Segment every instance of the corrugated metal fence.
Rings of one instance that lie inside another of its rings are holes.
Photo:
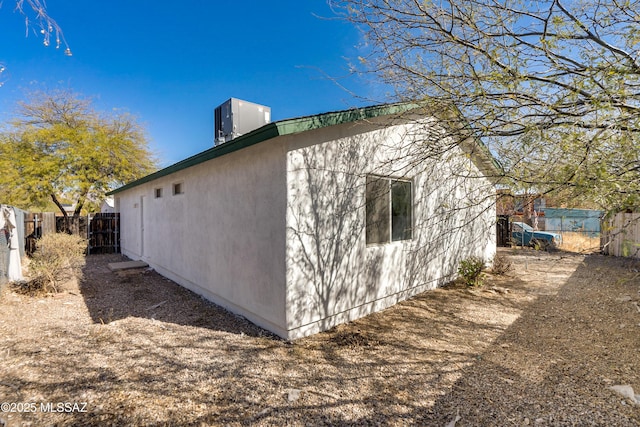
[[[561,233],[569,232],[578,233],[582,233],[586,236],[597,237],[600,235],[601,227],[601,219],[604,211],[597,210],[558,208],[546,208],[544,212],[545,220],[545,231]]]
[[[601,244],[604,253],[616,256],[631,257],[640,258],[640,213],[618,213],[612,217],[603,221]]]

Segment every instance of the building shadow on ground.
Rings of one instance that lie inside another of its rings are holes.
[[[128,261],[128,258],[118,254],[88,255],[80,284],[80,289],[93,323],[108,324],[125,318],[134,317],[180,325],[200,327],[237,334],[243,334],[251,336],[270,336],[276,339],[274,335],[250,322],[241,316],[236,315],[162,276],[150,268],[139,268],[112,272],[108,267],[109,263]]]
[[[534,251],[515,251],[520,257],[528,258],[527,263],[536,276],[538,294],[536,299],[522,311],[521,315],[483,351],[477,354],[473,363],[466,367],[449,392],[441,396],[432,407],[417,410],[414,414],[430,425],[443,425],[459,417],[459,425],[601,425],[640,426],[640,410],[610,389],[614,384],[632,384],[640,388],[640,361],[638,357],[640,314],[634,303],[640,292],[639,261],[592,254],[584,257],[569,256],[565,253],[544,254]],[[573,272],[560,286],[553,285],[550,263],[561,263],[572,257],[581,260]]]

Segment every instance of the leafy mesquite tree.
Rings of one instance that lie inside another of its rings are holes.
[[[4,202],[27,208],[41,206],[51,201],[59,208],[68,225],[68,217],[63,205],[63,199],[75,203],[73,216],[77,218],[84,207],[102,202],[107,191],[152,172],[156,166],[155,160],[148,148],[144,130],[131,116],[126,114],[106,115],[98,113],[93,109],[90,101],[67,91],[33,94],[28,101],[20,104],[17,118],[13,122],[10,128],[0,135],[0,165],[4,173],[0,176],[0,199]]]
[[[589,201],[607,209],[615,210],[640,206],[640,0],[463,0],[330,0],[336,11],[363,29],[363,52],[355,68],[360,71],[373,73],[396,90],[396,96],[416,100],[429,100],[456,106],[466,119],[471,130],[483,139],[501,161],[509,178],[516,185]]]

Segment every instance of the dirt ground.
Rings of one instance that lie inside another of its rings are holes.
[[[502,251],[516,266],[509,276],[489,276],[482,288],[469,289],[455,284],[426,293],[374,315],[289,344],[146,269],[113,274],[106,263],[122,260],[118,255],[88,256],[84,280],[53,296],[32,298],[3,290],[0,303],[0,425],[64,426],[211,425],[370,425],[485,426],[640,426],[640,405],[612,390],[612,386],[629,385],[640,395],[640,262],[626,259],[509,249]]]

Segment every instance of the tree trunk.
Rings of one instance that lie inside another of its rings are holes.
[[[57,198],[55,194],[51,194],[51,197],[54,203],[59,208],[63,215],[64,219],[63,224],[63,228],[62,232],[66,233],[71,234],[70,229],[69,218],[67,212]]]

